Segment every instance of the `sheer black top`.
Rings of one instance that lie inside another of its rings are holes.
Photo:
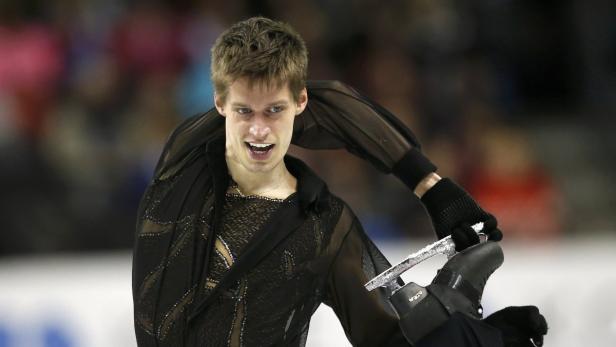
[[[329,192],[326,185],[302,162],[289,156],[285,157],[287,168],[298,180],[297,192],[283,201],[234,194],[224,158],[224,118],[212,110],[187,120],[174,131],[164,149],[153,178],[140,204],[133,263],[133,292],[136,336],[139,346],[304,346],[310,318],[321,302],[332,307],[352,344],[358,346],[407,345],[398,328],[397,321],[384,302],[385,292],[367,292],[362,285],[390,265],[365,234],[350,208],[341,200]],[[417,164],[419,146],[412,133],[386,111],[339,82],[315,82],[309,84],[309,103],[305,112],[296,118],[293,143],[308,148],[344,148],[365,159],[384,172],[393,172],[412,188],[421,177],[435,168],[426,160]]]

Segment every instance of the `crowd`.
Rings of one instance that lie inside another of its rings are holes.
[[[498,216],[506,236],[523,238],[535,235],[551,239],[562,233],[566,202],[552,176],[532,150],[523,125],[525,111],[557,105],[566,109],[576,104],[575,74],[567,73],[565,54],[571,50],[569,41],[544,32],[548,20],[563,18],[547,10],[532,8],[539,15],[529,16],[533,1],[514,7],[510,2],[397,0],[384,2],[354,1],[130,1],[126,0],[52,1],[4,1],[0,7],[0,191],[1,231],[0,254],[129,248],[132,244],[136,207],[169,132],[184,118],[213,107],[212,86],[209,77],[209,50],[215,37],[232,22],[259,14],[290,22],[306,40],[310,52],[309,79],[337,79],[350,84],[393,112],[417,134],[430,158],[439,166],[439,172],[459,180],[486,208]],[[418,201],[393,177],[382,175],[348,154],[337,152],[316,153],[295,149],[330,183],[331,190],[348,200],[373,237],[431,236],[430,224]],[[521,33],[512,29],[521,21],[528,24]],[[523,37],[534,29],[545,35]]]

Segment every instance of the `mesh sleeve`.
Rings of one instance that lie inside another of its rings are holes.
[[[172,175],[181,167],[181,163],[185,162],[196,149],[203,145],[216,134],[224,131],[224,118],[220,116],[214,107],[207,112],[195,115],[182,122],[170,135],[164,147],[161,155],[156,167],[154,176],[158,179],[165,179]]]
[[[295,119],[293,133],[292,144],[309,149],[346,149],[351,153],[367,161],[384,173],[393,173],[410,188],[414,189],[418,182],[429,173],[436,171],[436,167],[422,154],[420,144],[411,130],[387,110],[350,87],[338,81],[309,81],[307,85],[309,100],[306,110]],[[188,159],[192,151],[205,144],[215,133],[224,132],[224,118],[219,115],[217,109],[213,108],[207,112],[192,117],[183,122],[171,135],[164,149],[156,169],[156,177],[163,179],[172,175],[182,162]]]
[[[292,143],[304,148],[315,149],[346,149],[353,154],[368,161],[379,170],[386,173],[393,173],[412,189],[427,174],[436,170],[435,166],[421,154],[419,142],[413,132],[391,113],[352,88],[338,81],[309,81],[307,85],[309,97],[309,101],[305,111],[295,121]]]
[[[350,211],[346,208],[337,227],[346,229],[346,234],[343,238],[338,252],[333,262],[328,278],[325,303],[333,309],[339,320],[349,341],[355,346],[409,346],[398,326],[398,320],[391,311],[386,301],[385,292],[379,290],[368,292],[363,286],[375,273],[388,267],[389,263],[377,248],[369,241],[360,224]],[[345,232],[339,229],[335,232]]]

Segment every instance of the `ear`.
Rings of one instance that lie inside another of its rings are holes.
[[[224,102],[222,98],[216,93],[214,95],[215,106],[219,114],[223,116],[224,118],[226,115],[224,109]]]
[[[307,91],[304,87],[300,92],[296,106],[297,106],[296,112],[296,116],[302,113],[305,109],[307,105],[308,99]]]

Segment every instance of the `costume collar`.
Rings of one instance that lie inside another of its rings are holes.
[[[321,179],[301,160],[287,154],[284,158],[285,164],[290,173],[297,179],[297,193],[301,209],[305,212],[312,210],[318,213],[325,202],[324,199],[328,191],[325,182]],[[225,134],[223,132],[206,143],[206,151],[210,169],[214,182],[214,186],[215,194],[223,196],[229,183],[230,177],[225,159]]]

